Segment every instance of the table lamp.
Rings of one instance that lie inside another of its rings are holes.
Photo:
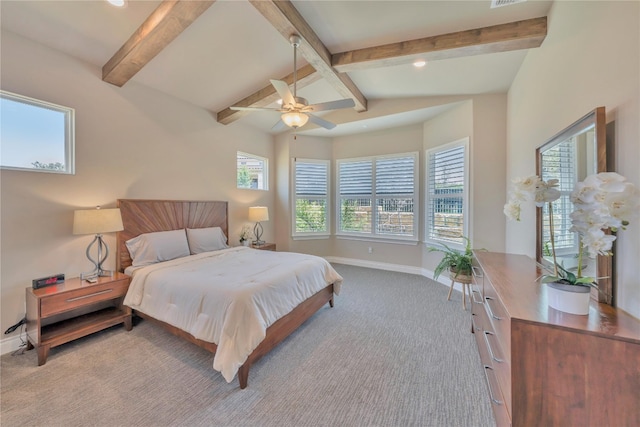
[[[102,265],[108,257],[109,253],[108,247],[102,238],[102,233],[115,232],[123,230],[123,224],[121,214],[119,208],[107,209],[102,209],[98,206],[94,210],[78,210],[74,211],[73,234],[95,234],[95,237],[87,248],[86,253],[87,258],[93,263],[95,267],[93,271],[81,274],[81,279],[92,278],[104,276],[112,276],[114,272],[103,270]],[[97,259],[94,259],[91,255],[92,246],[97,244]]]
[[[254,232],[256,239],[253,243],[254,245],[259,246],[263,245],[265,242],[260,239],[263,233],[263,228],[260,222],[269,220],[268,208],[261,206],[249,207],[249,221],[255,221]]]

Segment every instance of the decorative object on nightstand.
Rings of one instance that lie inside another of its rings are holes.
[[[127,331],[132,329],[131,309],[122,304],[128,289],[130,276],[117,272],[111,277],[97,277],[93,283],[79,278],[68,279],[59,284],[40,289],[26,288],[26,309],[28,349],[37,348],[38,366],[45,364],[50,349],[79,338],[123,322]]]
[[[81,279],[92,277],[112,276],[113,272],[103,270],[102,265],[108,257],[109,253],[108,247],[102,238],[102,233],[115,232],[124,230],[121,215],[119,208],[107,209],[102,209],[98,206],[93,210],[78,210],[74,211],[73,234],[95,234],[95,237],[87,248],[86,253],[87,258],[93,263],[95,267],[93,271],[81,274]],[[94,244],[97,244],[97,260],[91,257],[91,249]]]
[[[239,237],[240,235],[239,241],[242,246],[249,246],[250,244],[249,238],[250,232],[250,227],[247,225],[243,225]]]
[[[253,246],[260,246],[266,244],[261,238],[263,232],[263,228],[261,222],[269,220],[268,208],[263,206],[249,207],[249,221],[255,221],[254,232],[256,239],[253,243]]]

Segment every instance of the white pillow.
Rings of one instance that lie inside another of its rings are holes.
[[[190,255],[189,248],[184,228],[177,230],[148,233],[142,234],[125,242],[131,256],[133,266],[143,266]]]
[[[225,235],[220,227],[208,227],[210,228],[186,229],[188,242],[191,254],[198,254],[204,252],[214,251],[228,248],[226,236]]]

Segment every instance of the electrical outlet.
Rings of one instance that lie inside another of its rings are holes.
[[[368,253],[371,254],[373,252],[372,247],[368,247]]]

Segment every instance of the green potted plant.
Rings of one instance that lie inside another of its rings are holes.
[[[450,270],[450,276],[453,280],[461,276],[465,276],[469,278],[472,274],[473,253],[471,247],[471,243],[468,238],[463,236],[463,238],[466,242],[464,251],[459,251],[441,243],[441,247],[429,247],[429,252],[440,252],[444,254],[444,256],[434,270],[434,280],[437,280],[440,274],[446,270]]]

